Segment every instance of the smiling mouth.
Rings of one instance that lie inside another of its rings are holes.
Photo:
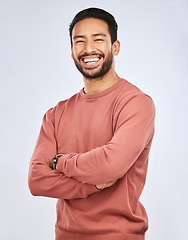
[[[81,58],[81,60],[84,64],[84,67],[88,69],[92,69],[97,67],[99,65],[100,61],[102,58],[102,56],[85,56]]]
[[[92,63],[97,62],[101,59],[99,58],[95,57],[97,58],[85,58],[83,59],[84,63]]]

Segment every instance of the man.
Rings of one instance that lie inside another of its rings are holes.
[[[120,43],[117,39],[117,24],[113,16],[104,10],[93,8],[82,10],[77,14],[70,25],[70,34],[72,57],[78,70],[83,74],[84,88],[69,99],[58,103],[55,107],[48,110],[44,117],[40,133],[31,160],[29,172],[29,185],[31,193],[35,195],[58,198],[57,207],[56,240],[143,240],[148,226],[147,216],[144,208],[139,201],[145,182],[148,160],[148,156],[154,132],[154,118],[155,112],[152,99],[136,87],[116,74],[115,69],[114,56],[119,55]]]

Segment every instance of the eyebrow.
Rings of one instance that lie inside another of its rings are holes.
[[[73,39],[82,38],[86,37],[83,35],[77,35],[73,37]]]
[[[97,34],[93,34],[92,36],[97,37],[98,36],[102,36],[106,37],[106,34],[102,33],[95,33]]]
[[[102,33],[95,33],[97,34],[92,34],[93,37],[101,36],[106,37],[106,34]],[[74,39],[81,38],[85,38],[85,35],[77,35],[72,38]]]

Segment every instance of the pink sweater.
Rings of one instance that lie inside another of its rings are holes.
[[[147,214],[139,199],[145,183],[148,161],[148,156],[154,132],[154,123],[155,111],[152,99],[126,80],[121,79],[111,87],[102,92],[94,94],[84,94],[83,89],[77,94],[65,101],[60,102],[46,113],[43,119],[42,127],[31,159],[29,171],[29,184],[30,190],[33,195],[44,196],[58,198],[57,207],[56,240],[143,240],[148,226]],[[61,152],[65,155],[59,159],[58,172],[50,168],[53,156]],[[113,186],[100,191],[96,189],[95,185],[111,182],[117,180]]]

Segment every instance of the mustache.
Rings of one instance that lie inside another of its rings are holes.
[[[80,55],[78,58],[79,62],[80,60],[80,59],[84,57],[95,56],[97,55],[104,58],[104,54],[100,53],[94,53],[88,54],[87,53]]]

